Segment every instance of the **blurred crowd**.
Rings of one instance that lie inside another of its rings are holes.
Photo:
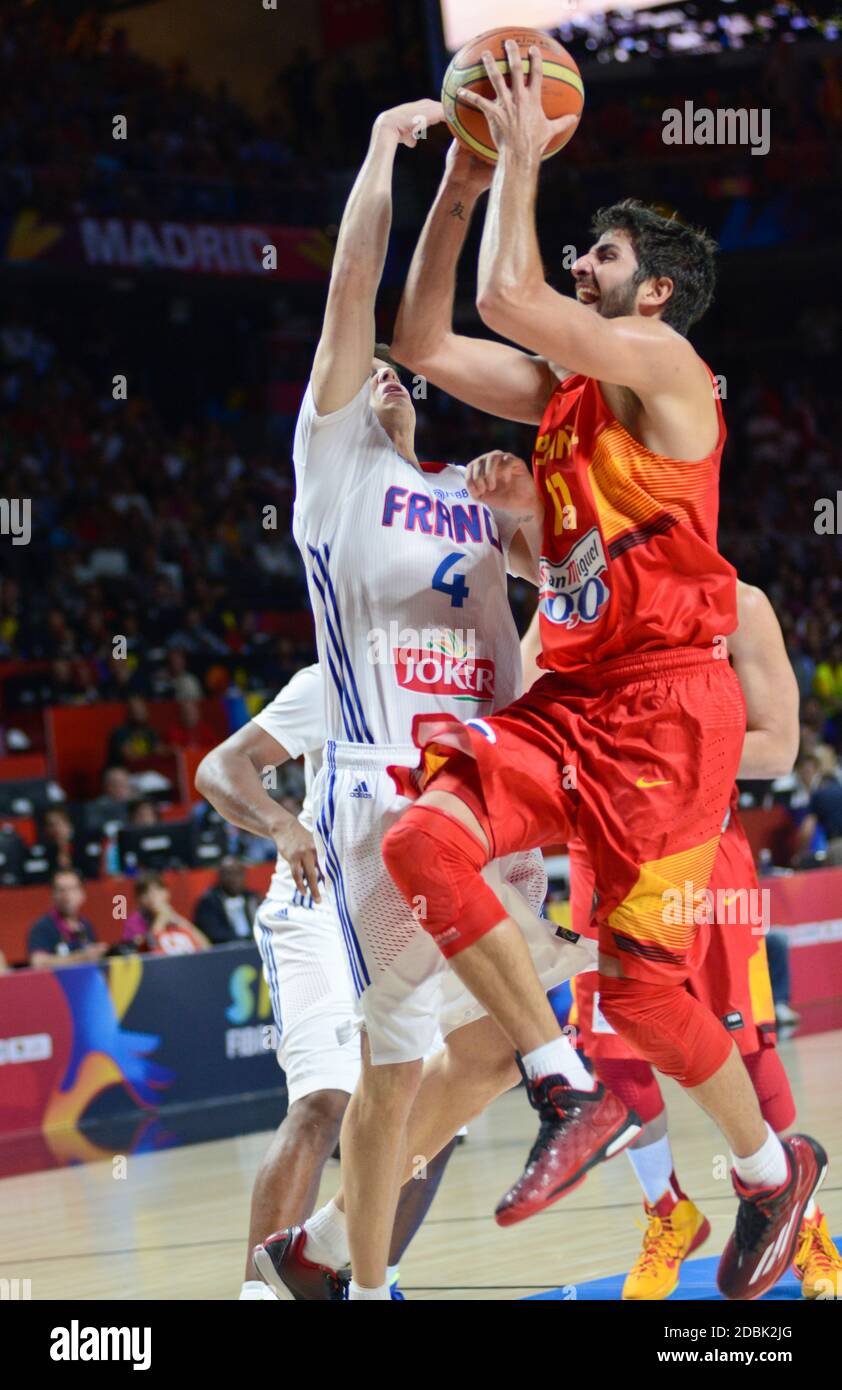
[[[276,453],[249,450],[215,421],[170,430],[148,398],[115,405],[78,365],[68,365],[54,343],[31,327],[17,322],[0,333],[0,454],[8,494],[32,498],[32,538],[29,546],[4,547],[0,597],[0,657],[25,663],[5,684],[4,725],[14,727],[14,706],[128,700],[130,713],[107,747],[106,774],[164,751],[213,743],[198,702],[205,696],[236,691],[269,696],[312,656],[306,589],[290,530],[292,416],[283,420]],[[802,697],[802,754],[795,776],[778,791],[792,803],[799,828],[798,856],[806,863],[837,856],[842,845],[840,754],[842,750],[842,550],[837,536],[816,531],[817,503],[842,474],[842,404],[834,390],[821,388],[819,375],[789,377],[774,384],[760,372],[725,403],[729,430],[721,493],[720,544],[743,578],[767,591],[780,618]],[[435,390],[417,401],[420,453],[465,462],[492,445],[527,452],[529,431],[475,414]],[[180,713],[164,731],[151,727],[144,701],[176,699]],[[510,596],[521,628],[528,622],[534,600],[528,585],[515,582]],[[126,823],[141,826],[152,813],[141,799]],[[264,529],[266,506],[275,508],[275,526]]]
[[[217,423],[200,421],[175,430],[167,429],[152,400],[133,393],[128,402],[116,404],[105,384],[56,352],[55,344],[29,325],[9,321],[0,332],[0,451],[6,496],[31,499],[31,539],[28,545],[4,547],[0,602],[0,659],[18,657],[47,665],[27,685],[27,702],[40,704],[124,698],[131,694],[178,698],[223,692],[235,679],[242,688],[276,689],[300,663],[300,646],[285,627],[282,610],[301,610],[305,591],[289,529],[291,477],[263,451],[243,451],[234,436]],[[35,586],[25,580],[36,573],[41,581]]]
[[[214,884],[196,899],[188,918],[173,906],[169,887],[161,874],[150,871],[142,872],[134,882],[132,903],[127,903],[120,940],[114,945],[101,938],[103,924],[95,922],[86,910],[86,892],[82,876],[72,868],[57,869],[51,883],[52,906],[30,926],[27,943],[28,962],[31,967],[54,969],[66,965],[101,959],[104,955],[151,954],[161,955],[190,954],[240,940],[250,941],[260,897],[248,888],[243,865],[234,856],[222,860]]]
[[[346,54],[316,59],[303,48],[291,54],[272,85],[266,114],[258,120],[234,101],[224,81],[207,93],[194,82],[186,57],[160,68],[131,50],[125,30],[93,11],[68,19],[42,8],[19,7],[0,18],[0,79],[4,92],[4,121],[0,136],[0,210],[11,211],[34,198],[44,214],[119,214],[162,217],[285,218],[291,204],[319,206],[324,192],[325,166],[339,168],[356,156],[375,112],[404,100],[411,79],[419,92],[427,85],[422,42],[402,51],[399,71],[384,50],[381,61],[363,76]],[[115,112],[125,116],[131,139],[111,140],[111,121]],[[321,153],[318,167],[312,161],[314,149]]]
[[[35,198],[44,212],[145,213],[153,200],[160,215],[168,217],[202,212],[236,213],[229,171],[236,165],[240,182],[247,186],[254,170],[267,185],[302,172],[290,148],[273,131],[270,121],[263,127],[247,119],[222,87],[205,97],[188,81],[186,64],[175,64],[166,72],[130,51],[124,30],[110,26],[94,12],[68,20],[44,9],[4,16],[0,65],[7,109],[0,140],[4,211]],[[106,139],[114,112],[125,115],[133,137],[123,142]]]
[[[434,94],[422,34],[412,33],[372,46],[364,67],[353,53],[326,54],[302,47],[289,56],[271,85],[265,114],[258,119],[239,106],[223,82],[207,92],[195,82],[186,57],[160,68],[132,51],[124,29],[92,12],[66,19],[43,8],[20,6],[0,18],[0,75],[5,99],[0,144],[0,211],[13,213],[34,203],[44,217],[117,214],[169,218],[267,219],[336,221],[347,189],[347,173],[359,164],[375,114],[414,95]],[[751,188],[798,185],[807,195],[815,183],[831,186],[838,177],[842,90],[839,59],[820,39],[839,37],[833,26],[792,4],[778,4],[750,20],[729,6],[711,17],[692,14],[698,7],[666,6],[641,14],[623,10],[573,21],[555,31],[587,72],[587,117],[564,158],[576,175],[565,196],[591,204],[605,172],[630,171],[629,151],[635,150],[641,196],[673,197],[670,183],[650,193],[649,184],[683,168],[688,151],[662,141],[662,112],[687,100],[709,107],[756,107],[759,93],[772,112],[773,142],[769,157],[759,162],[737,147],[692,150],[710,180],[699,196],[728,196],[727,180],[738,172]],[[749,66],[711,62],[710,53],[746,48]],[[126,115],[132,139],[110,139],[113,113]],[[622,87],[616,82],[616,65],[659,54],[664,61],[624,67]],[[612,80],[602,81],[601,59],[611,64]],[[670,54],[682,60],[680,75],[669,61]]]
[[[662,60],[672,56],[729,53],[794,43],[800,38],[824,38],[831,42],[840,36],[839,15],[824,15],[793,0],[778,0],[765,6],[741,6],[731,1],[704,0],[700,3],[675,3],[652,10],[608,9],[603,13],[582,13],[565,20],[554,33],[567,47],[581,47],[600,62],[632,63],[647,59]]]

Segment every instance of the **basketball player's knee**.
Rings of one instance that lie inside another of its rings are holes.
[[[467,828],[442,811],[421,804],[410,808],[385,835],[382,846],[383,859],[389,874],[406,900],[420,926],[429,933],[447,957],[471,944],[505,917],[506,913],[480,873],[488,857],[484,848]]]
[[[290,1106],[288,1117],[291,1124],[304,1129],[310,1134],[337,1138],[349,1099],[348,1092],[332,1089],[321,1089],[302,1096]]]
[[[381,1118],[388,1118],[392,1121],[408,1114],[420,1087],[423,1073],[423,1059],[417,1058],[406,1062],[379,1064],[371,1062],[364,1064],[348,1113],[355,1124],[360,1122],[378,1124]]]
[[[703,1084],[725,1063],[733,1047],[732,1041],[717,1018],[679,983],[660,985],[628,978],[615,979],[600,975],[600,1007],[608,1022],[641,1056],[659,1071],[672,1077],[685,1087],[691,1088]]]
[[[445,844],[442,832],[446,824],[440,814],[423,807],[412,807],[387,831],[382,844],[382,853],[385,866],[396,886],[405,899],[419,925],[434,936],[451,924],[446,920],[458,897],[458,887],[461,876],[470,876],[470,865],[461,864],[451,852],[445,860]]]
[[[795,1122],[796,1108],[789,1081],[780,1056],[774,1047],[769,1046],[744,1056],[743,1060],[755,1090],[763,1117],[772,1129],[780,1134]]]

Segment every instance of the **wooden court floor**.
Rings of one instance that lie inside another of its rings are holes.
[[[222,1300],[236,1298],[241,1282],[251,1181],[268,1139],[263,1133],[128,1158],[125,1178],[114,1177],[111,1163],[100,1162],[0,1180],[0,1278],[31,1280],[31,1298]],[[519,1173],[534,1132],[533,1116],[521,1091],[500,1098],[472,1128],[467,1143],[456,1151],[428,1219],[402,1263],[401,1282],[408,1299],[511,1300],[627,1270],[640,1247],[642,1207],[633,1171],[623,1155],[596,1170],[580,1188],[541,1216],[506,1231],[496,1227],[491,1214],[498,1197]],[[820,1199],[833,1234],[842,1234],[842,1104],[838,1085],[842,1063],[842,1031],[783,1042],[781,1049],[798,1105],[797,1127],[812,1133],[827,1147],[832,1163]],[[713,1234],[700,1254],[718,1255],[732,1228],[735,1208],[719,1133],[672,1082],[665,1083],[678,1178],[710,1219]],[[322,1197],[330,1195],[338,1183],[339,1165],[331,1161],[323,1178]]]

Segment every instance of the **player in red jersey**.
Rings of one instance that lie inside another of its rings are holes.
[[[712,246],[704,235],[635,205],[619,204],[596,219],[597,242],[573,267],[578,303],[557,293],[545,281],[536,235],[534,210],[541,151],[558,127],[541,110],[541,55],[532,50],[528,86],[515,44],[507,48],[512,87],[484,57],[496,100],[464,95],[484,111],[499,151],[480,250],[477,306],[486,324],[527,351],[458,337],[451,332],[453,286],[467,210],[488,178],[453,154],[416,252],[393,342],[394,356],[460,398],[498,415],[538,423],[533,482],[523,461],[493,453],[475,471],[474,493],[522,518],[543,516],[539,608],[545,676],[503,713],[462,724],[419,718],[413,733],[422,755],[418,775],[396,775],[401,790],[420,798],[391,829],[382,848],[391,874],[408,901],[425,903],[424,923],[456,971],[521,1054],[541,1128],[523,1175],[497,1207],[501,1225],[525,1218],[572,1188],[611,1147],[607,1094],[586,1087],[531,966],[522,937],[479,873],[490,857],[581,836],[597,877],[601,1007],[609,1021],[647,1060],[678,1080],[716,1121],[731,1147],[740,1206],[737,1229],[720,1265],[720,1288],[729,1297],[757,1297],[781,1275],[792,1256],[801,1218],[826,1169],[826,1154],[812,1139],[797,1135],[783,1144],[766,1124],[738,1051],[715,1017],[684,988],[698,949],[692,897],[708,885],[746,728],[742,693],[728,662],[716,659],[717,643],[736,627],[735,574],[716,550],[718,474],[725,431],[712,375],[683,335],[710,303],[714,279]],[[690,880],[691,902],[675,915],[667,902]]]
[[[707,892],[715,920],[700,925],[708,943],[698,969],[688,977],[686,988],[716,1016],[735,1039],[757,1093],[764,1119],[779,1134],[795,1121],[795,1106],[786,1072],[776,1048],[774,1009],[765,950],[765,915],[749,843],[738,817],[736,787]],[[626,1278],[622,1298],[629,1300],[664,1300],[677,1287],[682,1261],[702,1244],[711,1231],[707,1219],[682,1190],[675,1175],[664,1100],[652,1067],[607,1023],[600,1010],[597,972],[589,970],[573,980],[574,1004],[567,1022],[577,1028],[576,1039],[601,1081],[636,1111],[646,1127],[626,1151],[644,1192],[647,1223],[641,1254]],[[775,613],[762,590],[737,582],[738,627],[728,640],[728,651],[747,700],[747,731],[738,775],[759,780],[784,775],[792,769],[799,742],[798,691]],[[836,1296],[842,1289],[842,1261],[815,1200],[811,1200],[802,1220],[793,1266],[806,1298]],[[569,845],[571,869],[571,929],[587,937],[594,937],[593,910],[594,877],[581,841]],[[536,663],[541,648],[536,620],[522,641],[525,690],[542,674]]]

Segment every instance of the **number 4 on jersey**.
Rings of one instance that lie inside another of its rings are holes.
[[[453,552],[444,558],[436,570],[432,580],[432,589],[446,594],[450,597],[452,607],[461,608],[470,591],[462,574],[454,574],[449,581],[445,578],[455,564],[466,558],[463,553]]]

